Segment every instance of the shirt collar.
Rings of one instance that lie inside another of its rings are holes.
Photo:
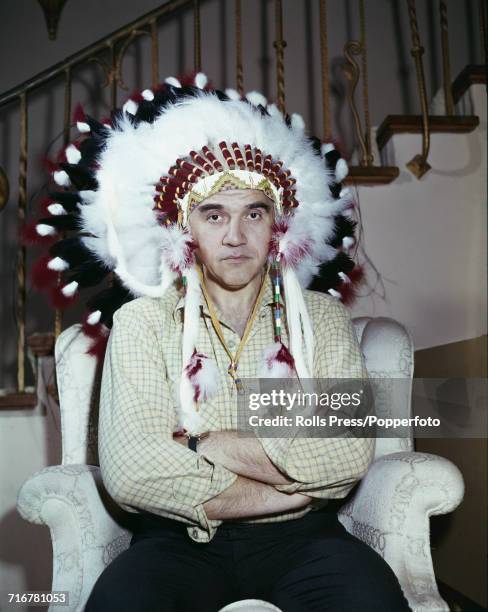
[[[274,304],[274,298],[273,287],[268,273],[266,275],[265,280],[265,284],[261,306],[258,315],[268,310],[268,306]],[[173,316],[174,320],[177,320],[178,312],[184,308],[185,302],[185,296],[181,294],[173,310]],[[199,303],[202,310],[203,314],[210,317],[210,315],[201,286],[200,285],[199,298]],[[216,306],[215,307],[220,320],[222,318],[221,314]]]

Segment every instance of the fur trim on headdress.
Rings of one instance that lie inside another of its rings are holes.
[[[263,350],[263,362],[258,370],[256,374],[256,378],[292,378],[296,376],[295,369],[295,363],[293,357],[285,345],[281,342],[276,342]]]
[[[185,372],[193,386],[194,391],[193,402],[206,401],[217,393],[219,385],[219,371],[214,361],[202,353],[200,353],[195,349],[190,360],[185,369]]]

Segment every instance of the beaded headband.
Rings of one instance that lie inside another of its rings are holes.
[[[213,152],[208,146],[204,146],[200,152],[191,151],[187,159],[179,158],[169,170],[166,176],[161,177],[156,187],[156,193],[154,197],[155,209],[160,212],[160,221],[168,226],[176,222],[184,226],[190,213],[200,202],[214,194],[229,188],[250,189],[258,189],[272,199],[279,211],[285,214],[298,205],[294,187],[296,181],[289,170],[283,168],[283,161],[274,160],[271,155],[264,155],[261,150],[246,144],[242,149],[236,142],[230,146],[225,142],[220,142]]]

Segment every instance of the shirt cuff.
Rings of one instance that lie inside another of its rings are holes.
[[[237,479],[238,475],[232,472],[223,466],[218,464],[214,464],[206,458],[201,455],[201,459],[213,466],[212,476],[209,487],[204,497],[194,508],[200,529],[196,528],[197,531],[189,529],[189,534],[192,539],[199,542],[209,542],[215,534],[218,526],[222,523],[222,520],[209,519],[204,509],[203,504],[224,491],[232,485]]]

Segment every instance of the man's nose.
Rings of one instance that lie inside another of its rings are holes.
[[[236,219],[230,221],[227,227],[227,230],[224,236],[223,243],[224,244],[232,246],[239,246],[246,243],[247,239],[241,225],[240,220]]]

